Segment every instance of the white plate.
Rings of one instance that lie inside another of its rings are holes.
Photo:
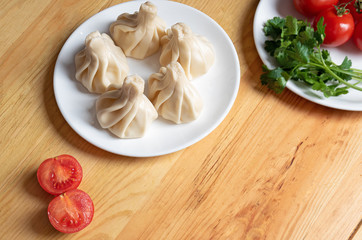
[[[284,17],[290,15],[300,19],[307,19],[297,12],[294,7],[292,0],[261,0],[257,8],[254,19],[254,25],[253,27],[255,44],[259,55],[263,62],[269,67],[275,67],[274,61],[264,49],[264,45],[266,38],[263,31],[263,27],[266,21],[276,16]],[[362,111],[362,92],[352,89],[350,89],[348,94],[336,97],[325,98],[322,93],[312,90],[303,83],[294,81],[288,81],[286,87],[298,95],[315,103],[333,108],[354,111]],[[355,47],[352,41],[350,41],[343,46],[336,48],[325,48],[330,52],[333,61],[338,64],[342,63],[345,56],[348,56],[352,61],[353,67],[361,69],[362,63],[362,52]]]
[[[178,22],[183,22],[189,25],[194,32],[208,38],[215,47],[216,61],[208,73],[191,81],[199,91],[204,101],[204,108],[199,118],[193,122],[185,124],[177,125],[159,118],[154,121],[144,137],[137,139],[120,139],[100,127],[95,117],[95,101],[99,95],[91,94],[75,79],[75,70],[74,57],[84,46],[85,37],[92,32],[98,30],[109,34],[109,25],[116,20],[117,16],[125,12],[132,13],[138,10],[142,1],[132,1],[113,6],[100,12],[87,20],[73,32],[64,45],[57,59],[54,72],[54,90],[57,103],[62,114],[71,127],[82,137],[91,143],[100,148],[113,153],[126,156],[143,157],[156,156],[171,153],[185,148],[195,143],[205,137],[217,127],[227,115],[233,104],[238,91],[240,78],[240,70],[238,56],[231,40],[222,28],[212,19],[203,13],[191,7],[175,2],[154,0],[153,2],[158,8],[158,15],[163,18],[169,27]],[[146,80],[150,74],[159,71],[160,66],[158,62],[159,53],[142,61],[129,58],[130,74],[138,74]]]

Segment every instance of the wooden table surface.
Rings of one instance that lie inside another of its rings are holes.
[[[224,121],[209,135],[195,144],[183,150],[163,156],[147,158],[133,158],[116,155],[97,148],[80,137],[67,123],[58,109],[53,92],[53,72],[58,53],[68,37],[85,20],[102,10],[123,1],[63,0],[6,1],[2,0],[0,4],[0,102],[0,239],[185,239],[271,239],[362,240],[361,220],[362,216],[362,146],[362,113],[332,109],[312,103],[287,90],[280,95],[276,95],[260,84],[261,62],[254,45],[252,31],[254,14],[259,0],[197,0],[179,1],[204,12],[221,25],[231,38],[238,53],[241,71],[240,88],[234,105]],[[88,227],[76,234],[63,234],[56,231],[49,223],[46,209],[52,197],[41,189],[37,181],[36,172],[39,165],[44,159],[66,153],[75,156],[83,166],[84,178],[79,188],[87,192],[92,197],[95,207],[94,219]]]

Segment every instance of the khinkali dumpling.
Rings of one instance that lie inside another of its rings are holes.
[[[120,138],[138,138],[143,136],[150,125],[158,116],[157,112],[152,104],[147,97],[143,94],[144,90],[144,80],[137,75],[133,75],[126,78],[121,89],[109,91],[103,94],[97,99],[96,106],[96,110],[97,118],[102,128],[106,128],[107,129]]]
[[[163,36],[161,40],[162,50],[161,49],[160,62],[161,66],[165,66],[172,62],[178,61],[184,69],[186,76],[190,79],[200,76],[206,73],[210,68],[213,64],[215,60],[215,54],[214,49],[211,43],[204,37],[193,33],[188,25],[181,23],[175,23],[171,28],[167,30],[167,35]]]
[[[105,33],[101,34],[97,31],[91,33],[86,37],[85,44],[85,48],[78,53],[77,53],[75,57],[76,73],[75,78],[79,81],[91,92],[98,93],[102,93],[113,89],[117,89],[121,87],[125,78],[130,70],[125,56],[121,48],[115,45],[112,39]]]
[[[187,78],[183,69],[178,62],[172,62],[165,67],[161,67],[159,73],[155,73],[150,76],[148,84],[149,84],[149,98],[154,105],[160,116],[178,124],[192,121],[198,118],[203,107],[203,102],[201,97],[197,90]]]
[[[117,21],[111,24],[110,31],[112,37],[117,45],[122,48],[126,56],[138,59],[143,59],[155,53],[159,50],[161,37],[165,35],[166,24],[157,14],[157,7],[150,2],[146,2],[141,5],[139,11],[132,14],[124,13],[117,17]]]

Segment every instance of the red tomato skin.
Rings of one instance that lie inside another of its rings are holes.
[[[340,4],[349,2],[348,6],[347,4],[347,10],[348,8],[350,12],[353,17],[353,18],[355,22],[359,22],[362,21],[362,13],[359,13],[357,12],[355,6],[354,8],[354,3],[358,1],[359,0],[356,0],[352,2],[349,1],[352,1],[350,0],[340,0],[339,3]]]
[[[88,194],[81,190],[77,189],[72,189],[56,197],[49,203],[48,208],[48,217],[51,224],[55,229],[63,233],[72,233],[79,232],[90,224],[93,219],[94,213],[94,205],[92,200]],[[78,216],[78,219],[75,219],[71,216]]]
[[[64,154],[56,157],[47,159],[41,163],[37,171],[37,178],[40,185],[45,191],[53,195],[58,195],[63,193],[68,190],[75,189],[79,186],[82,180],[83,175],[83,171],[81,166],[79,162],[72,156]],[[70,167],[68,170],[72,171],[73,175],[72,175],[70,180],[64,183],[60,183],[56,183],[57,175],[54,166]],[[53,185],[57,184],[57,186]]]
[[[353,37],[353,40],[358,49],[362,51],[362,21],[360,22],[359,22],[355,25],[355,29]]]
[[[352,16],[350,13],[340,16],[337,15],[335,8],[330,8],[319,13],[315,18],[313,22],[313,27],[316,29],[317,24],[321,17],[324,17],[325,32],[326,36],[323,43],[323,46],[328,47],[336,47],[341,45],[347,42],[352,37],[354,30],[354,21]]]
[[[299,12],[303,15],[307,17],[311,17],[315,16],[320,12],[324,10],[334,6],[334,5],[338,4],[338,0],[293,0],[294,5],[297,11]]]

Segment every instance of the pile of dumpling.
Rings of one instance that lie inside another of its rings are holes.
[[[86,37],[84,49],[75,55],[76,77],[89,92],[101,94],[96,101],[96,116],[101,127],[107,129],[120,138],[138,138],[143,136],[153,121],[160,116],[177,124],[190,122],[198,118],[203,108],[203,102],[200,95],[190,80],[206,73],[215,62],[215,53],[212,44],[205,38],[192,32],[189,26],[183,23],[176,23],[170,29],[166,29],[166,24],[157,14],[157,7],[149,1],[141,4],[140,9],[132,14],[126,13],[121,14],[109,27],[111,37],[105,33],[93,32]],[[160,61],[161,68],[158,73],[152,73],[148,80],[149,92],[147,98],[144,92],[145,84],[144,80],[138,75],[128,75],[129,69],[127,57],[141,60],[156,53],[161,48]]]

